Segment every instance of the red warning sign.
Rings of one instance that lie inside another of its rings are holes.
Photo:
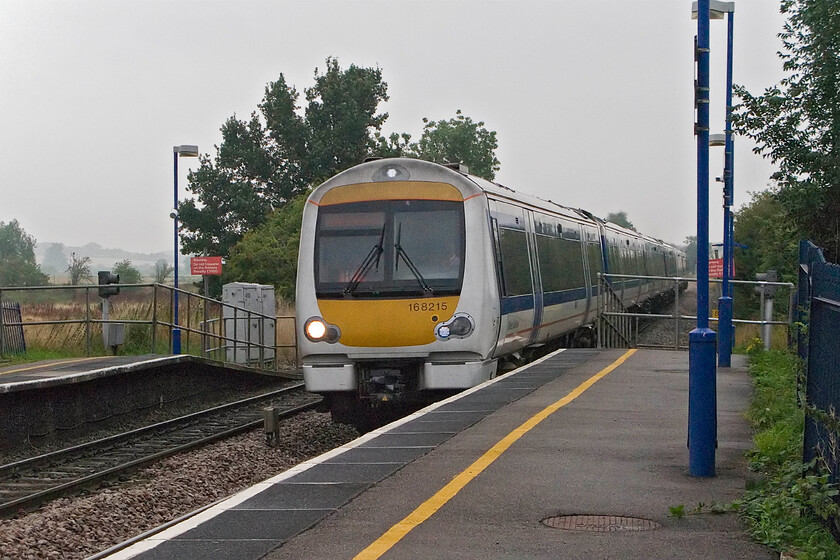
[[[197,276],[200,275],[222,275],[222,257],[208,257],[192,257],[190,263],[191,275]]]

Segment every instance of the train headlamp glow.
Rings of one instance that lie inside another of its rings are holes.
[[[435,328],[435,334],[438,339],[443,340],[448,340],[452,338],[466,338],[475,330],[475,323],[472,317],[466,313],[456,313],[449,321],[438,324]]]
[[[305,322],[304,331],[305,336],[312,342],[323,342],[333,343],[337,342],[340,337],[340,332],[338,327],[329,324],[319,317],[312,317]]]

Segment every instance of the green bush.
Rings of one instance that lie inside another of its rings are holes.
[[[838,490],[836,485],[828,483],[828,475],[815,462],[802,464],[804,412],[797,404],[797,377],[801,368],[798,358],[786,352],[776,351],[766,352],[756,345],[751,345],[750,352],[755,394],[747,415],[756,430],[753,447],[750,452],[751,468],[760,474],[759,482],[749,489],[740,504],[740,511],[755,539],[778,550],[794,550],[799,560],[826,560],[840,558],[840,547],[827,527],[837,526],[840,509],[836,501]]]

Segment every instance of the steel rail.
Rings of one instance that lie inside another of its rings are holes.
[[[0,467],[0,473],[4,478],[0,483],[0,491],[4,485],[15,485],[15,479],[9,477],[21,471],[31,471],[37,477],[39,468],[53,466],[57,469],[72,467],[72,462],[85,459],[87,454],[100,453],[100,455],[91,455],[90,459],[108,460],[117,457],[118,462],[100,470],[95,467],[74,467],[81,470],[94,471],[63,482],[59,479],[54,479],[56,484],[0,504],[0,514],[7,515],[11,512],[27,510],[71,491],[112,477],[117,474],[149,464],[169,456],[247,431],[262,425],[262,418],[235,423],[232,427],[226,426],[208,435],[194,437],[188,434],[186,443],[163,442],[164,449],[146,453],[142,449],[134,451],[123,449],[141,438],[154,435],[171,436],[179,431],[194,428],[197,420],[231,412],[237,409],[302,389],[303,383],[294,386],[231,403],[150,426],[13,463]],[[288,418],[300,412],[314,408],[320,403],[321,398],[314,398],[309,402],[279,411],[280,418]],[[119,455],[125,456],[127,452],[129,461],[124,461]],[[31,484],[36,487],[45,478]],[[65,465],[54,465],[63,460]]]

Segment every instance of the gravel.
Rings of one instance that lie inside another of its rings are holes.
[[[673,318],[666,319],[654,319],[639,335],[637,345],[642,346],[662,347],[669,349],[674,349],[674,336],[675,322]],[[696,314],[696,288],[694,284],[690,284],[687,290],[681,293],[679,299],[680,315],[685,316],[691,316]],[[689,319],[680,319],[680,349],[688,348],[688,333],[696,327],[696,321]],[[675,305],[673,302],[664,309],[656,312],[662,314],[673,314]]]
[[[0,520],[0,558],[4,560],[61,558],[68,559],[86,558],[160,525],[275,475],[299,463],[357,438],[359,432],[348,426],[333,424],[328,414],[308,412],[282,422],[278,441],[271,447],[266,446],[264,433],[260,430],[225,440],[201,449],[166,459],[152,466],[136,472],[128,481],[111,483],[85,495],[56,500],[34,512],[12,519]]]

